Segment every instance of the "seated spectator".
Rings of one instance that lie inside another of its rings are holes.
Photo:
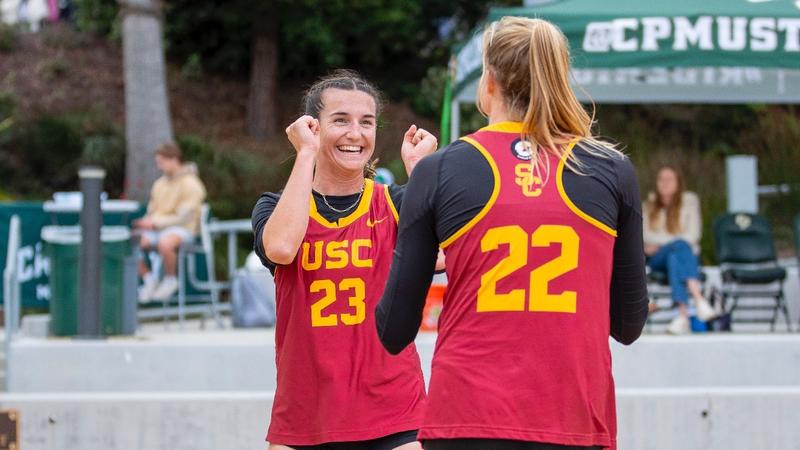
[[[643,206],[644,241],[647,264],[651,270],[666,272],[671,288],[672,298],[678,309],[678,314],[669,325],[667,331],[672,334],[688,333],[690,329],[688,306],[689,298],[693,300],[699,320],[707,321],[714,317],[715,312],[703,295],[699,278],[699,269],[698,258],[701,233],[701,216],[698,197],[695,193],[684,190],[682,177],[676,168],[665,165],[658,170],[655,193],[651,192]]]
[[[177,250],[183,242],[192,242],[199,231],[201,208],[206,196],[206,191],[202,181],[198,178],[196,165],[192,163],[184,163],[181,150],[175,143],[167,142],[158,147],[155,156],[157,167],[164,174],[153,184],[146,215],[133,223],[135,230],[140,236],[140,245],[143,251],[157,250],[162,259],[164,276],[160,283],[157,276],[150,271],[144,261],[140,261],[140,274],[143,280],[143,285],[139,297],[140,302],[148,302],[152,300],[166,300],[173,296],[178,289],[178,281],[176,277],[177,261]]]

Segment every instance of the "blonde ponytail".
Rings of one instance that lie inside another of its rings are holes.
[[[569,83],[570,59],[567,39],[558,28],[545,20],[519,17],[505,17],[490,25],[484,33],[483,52],[484,70],[491,70],[503,93],[505,102],[510,114],[522,122],[522,138],[529,141],[535,158],[537,149],[549,152],[562,159],[567,151],[567,143],[577,139],[587,141],[593,145],[584,147],[588,152],[604,156],[621,155],[614,145],[603,141],[592,135],[593,115],[588,114],[576,97]],[[573,171],[579,172],[580,163],[574,153],[569,153],[566,163]]]

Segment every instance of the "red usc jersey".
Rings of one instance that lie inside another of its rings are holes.
[[[564,162],[540,151],[539,171],[532,168],[530,151],[520,140],[520,123],[503,123],[490,126],[464,138],[481,152],[493,169],[495,188],[483,211],[442,244],[446,254],[448,286],[443,303],[429,389],[429,406],[419,439],[476,438],[496,438],[584,446],[597,445],[615,447],[615,403],[609,346],[609,292],[615,231],[579,210],[565,194],[561,178]]]
[[[277,319],[276,342],[277,388],[267,440],[276,444],[314,445],[326,442],[368,440],[399,432],[418,429],[421,424],[425,398],[424,383],[418,355],[413,345],[394,357],[383,349],[375,330],[374,311],[384,288],[391,262],[397,231],[397,214],[385,186],[366,180],[362,199],[352,214],[333,224],[318,214],[312,197],[308,229],[294,262],[275,270]]]

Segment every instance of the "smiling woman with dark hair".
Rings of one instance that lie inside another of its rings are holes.
[[[384,352],[374,332],[374,310],[385,283],[396,237],[398,214],[405,186],[384,186],[369,179],[381,99],[374,87],[354,73],[340,71],[313,84],[303,100],[305,113],[285,130],[297,154],[294,166],[283,192],[262,194],[252,213],[256,253],[275,276],[277,316],[276,334],[277,387],[267,439],[272,450],[291,449],[413,450],[421,448],[415,437],[422,420],[425,392],[419,358],[413,345],[394,358]],[[405,134],[400,152],[409,174],[418,160],[436,149],[437,140],[429,133],[412,125]]]

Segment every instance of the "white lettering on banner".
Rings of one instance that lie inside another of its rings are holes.
[[[747,44],[746,40],[747,34],[747,19],[742,17],[733,18],[733,25],[730,17],[717,17],[718,39],[720,49],[730,51],[738,51],[745,50]]]
[[[638,46],[638,42],[636,38],[626,39],[626,32],[630,30],[635,32],[638,28],[638,21],[633,18],[626,18],[624,19],[616,19],[612,22],[613,36],[612,46],[615,51],[622,52],[629,52],[636,51]]]
[[[699,74],[697,69],[688,69],[678,68],[673,71],[672,76],[673,84],[678,85],[694,85],[698,84],[698,78]]]
[[[20,283],[24,283],[33,279],[43,276],[49,275],[49,258],[45,257],[42,250],[42,244],[39,242],[34,245],[29,245],[21,247],[18,251],[17,256],[18,278]]]
[[[665,68],[656,68],[652,69],[649,77],[645,76],[645,84],[653,85],[657,85],[661,86],[669,84],[669,71]]]
[[[48,284],[36,284],[36,296],[37,300],[49,301],[50,297],[50,288]]]
[[[785,31],[785,43],[784,50],[788,52],[800,52],[800,19],[781,18],[778,21],[777,27],[778,31]]]
[[[585,69],[575,69],[574,67],[571,73],[575,83],[578,85],[583,85],[592,83],[593,78],[593,71]]]
[[[669,69],[661,67],[647,69],[634,68],[612,69],[572,69],[574,81],[583,86],[606,86],[610,85],[621,86],[712,86],[723,87],[732,86],[759,85],[763,83],[762,71],[757,68],[727,67],[716,68],[712,67]]]
[[[726,67],[721,67],[719,75],[718,84],[722,86],[733,85],[737,86],[744,84],[744,75],[743,71],[739,69]]]
[[[592,22],[587,25],[584,37],[583,48],[585,52],[610,52],[615,33],[611,22]]]
[[[700,16],[693,26],[692,22],[686,17],[675,17],[674,22],[675,34],[673,46],[673,50],[687,50],[689,45],[697,46],[702,50],[714,50],[712,39],[712,27],[713,21],[711,16]]]
[[[645,51],[659,51],[659,46],[658,41],[665,39],[670,37],[672,32],[672,25],[669,19],[665,17],[646,17],[641,19],[642,21],[643,28],[641,49]]]
[[[756,51],[774,51],[777,47],[777,37],[775,20],[771,18],[756,18],[751,20],[750,24],[751,44],[751,50]]]
[[[42,248],[42,242],[35,243],[34,271],[34,275],[37,279],[42,276],[46,276],[50,274],[49,265],[50,261],[48,257],[44,256]]]
[[[746,17],[710,16],[700,16],[693,21],[688,16],[671,17],[618,18],[610,21],[589,22],[586,26],[583,42],[583,50],[590,53],[626,52],[641,51],[653,52],[662,50],[662,41],[671,41],[671,48],[675,51],[687,51],[691,49],[708,50],[742,51],[749,49],[761,52],[774,51],[780,48],[787,52],[800,52],[800,18],[775,18],[761,17],[750,19]],[[779,39],[784,38],[782,46]]]
[[[34,267],[33,260],[35,255],[33,246],[27,245],[29,246],[20,247],[17,254],[17,258],[18,278],[20,283],[22,283],[31,280],[34,276]]]

